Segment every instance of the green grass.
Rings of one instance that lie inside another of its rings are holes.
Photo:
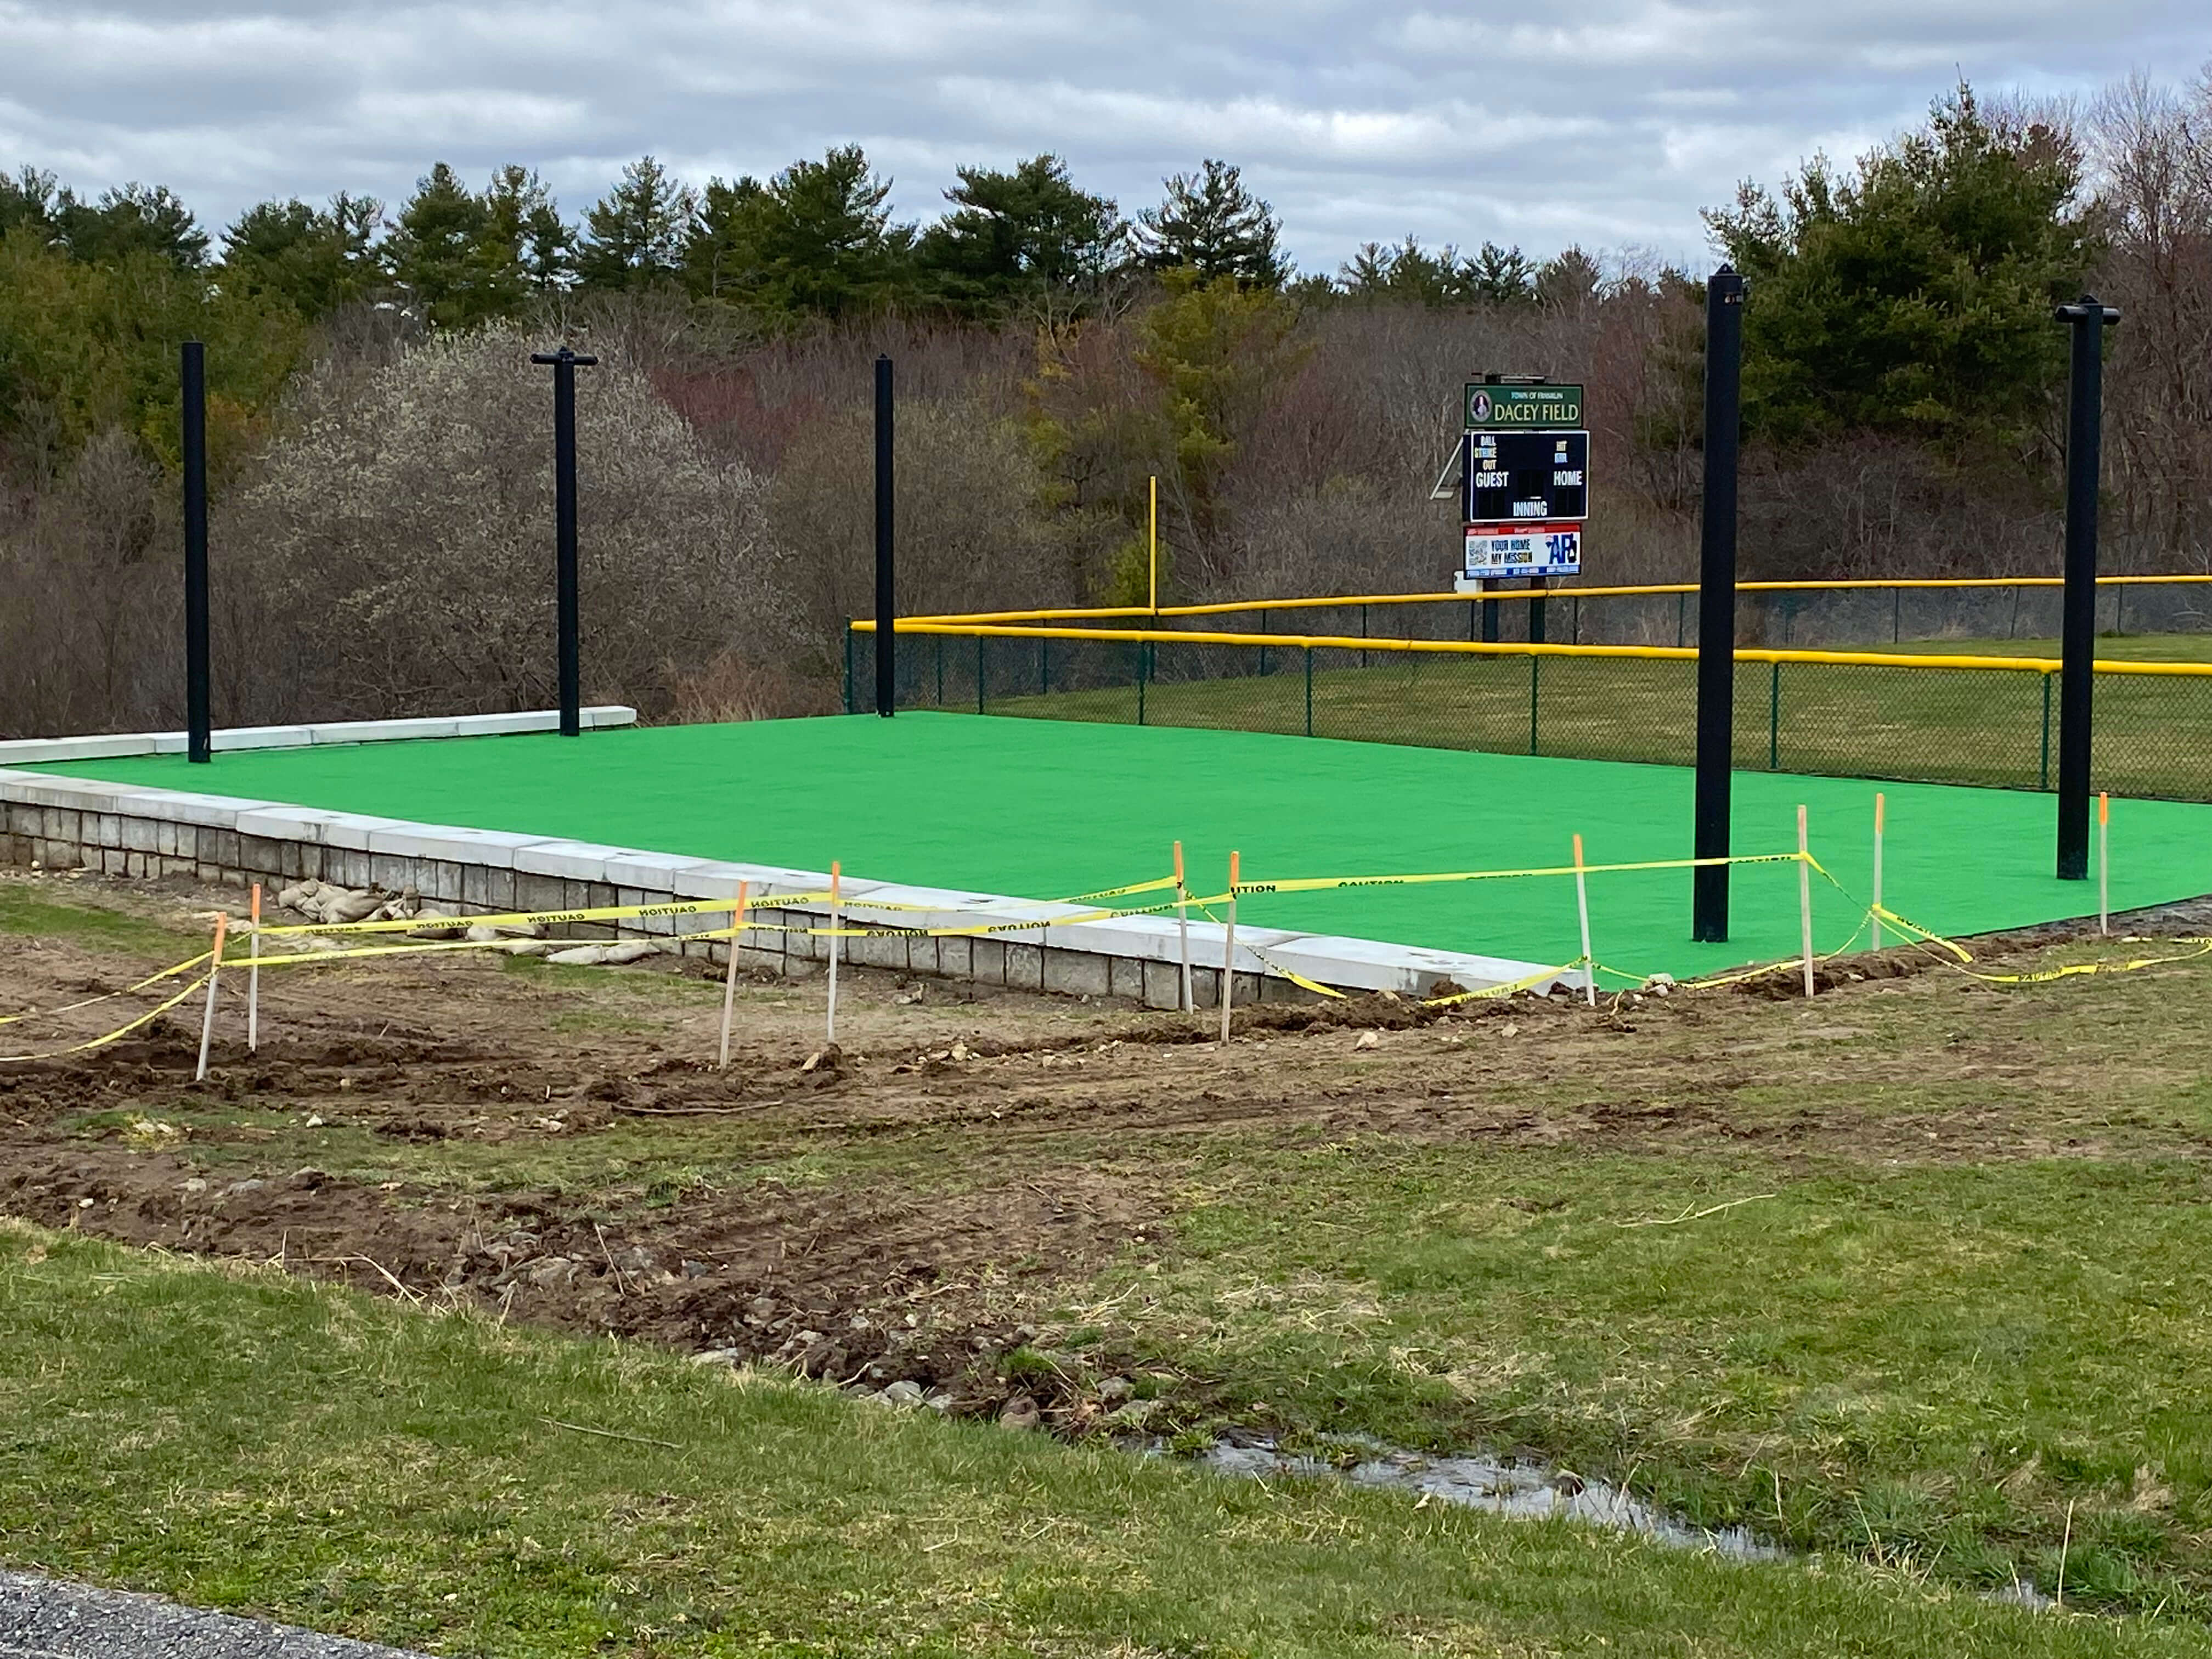
[[[466,1316],[430,1317],[259,1269],[224,1273],[7,1224],[0,1232],[0,1552],[12,1563],[388,1641],[489,1656],[968,1655],[1283,1656],[1435,1654],[2127,1656],[2212,1652],[2203,1632],[2171,1619],[2119,1621],[2028,1614],[1845,1564],[1740,1565],[1557,1525],[1528,1526],[1318,1485],[1231,1483],[1109,1449],[894,1414],[819,1389],[718,1374],[629,1347],[551,1339]]]
[[[2194,1380],[2212,1373],[2212,1265],[2198,1245],[2212,1187],[2212,1035],[2203,962],[2000,992],[1954,978],[1868,983],[1808,1006],[1724,997],[1637,1015],[1632,1034],[1567,1021],[1504,1036],[1501,1021],[1391,1037],[1369,1057],[1344,1032],[1277,1042],[1260,1085],[1268,1099],[1343,1101],[1340,1127],[1288,1106],[1212,1133],[1152,1127],[1120,1106],[1107,1129],[1054,1118],[1008,1139],[989,1122],[790,1122],[783,1116],[614,1122],[591,1133],[416,1143],[224,1103],[144,1107],[186,1129],[191,1164],[222,1176],[313,1166],[365,1189],[556,1196],[632,1231],[737,1205],[769,1182],[877,1201],[1057,1188],[1059,1170],[1127,1184],[1156,1240],[1059,1289],[1054,1346],[1116,1370],[1134,1358],[1180,1380],[1160,1429],[1250,1422],[1301,1437],[1360,1432],[1440,1449],[1522,1447],[1620,1482],[1711,1527],[1740,1523],[1800,1547],[1870,1558],[1968,1588],[2028,1578],[2081,1605],[2212,1616],[2212,1414]],[[1130,1097],[1235,1098],[1255,1082],[1172,1054]],[[1358,1126],[1359,1102],[1431,1103],[1413,1133]],[[107,1139],[139,1113],[113,1108],[64,1121],[65,1132]],[[2142,946],[2079,945],[2039,961],[2124,961]],[[1024,1074],[1012,1060],[976,1076],[985,1100]]]
[[[2144,635],[2100,633],[2094,641],[2094,655],[2106,660],[2212,663],[2212,633]],[[2055,638],[1938,638],[1874,647],[1893,653],[1988,655],[2053,659],[2060,656],[2060,641]]]
[[[2212,1269],[2196,1246],[2212,1180],[2194,1159],[2051,1162],[1869,1170],[1841,1160],[1704,1155],[1693,1170],[1644,1157],[1416,1151],[1376,1138],[1271,1153],[1249,1146],[1205,1172],[1213,1196],[1181,1223],[1182,1260],[1164,1273],[1107,1285],[1143,1297],[1131,1315],[1162,1352],[1301,1431],[1356,1424],[1389,1437],[1538,1448],[1577,1468],[1630,1475],[1640,1491],[1711,1527],[1738,1522],[1802,1547],[1863,1552],[1975,1585],[2027,1577],[2055,1589],[2069,1504],[2069,1595],[2087,1604],[2212,1611],[2212,1406],[2175,1382],[2212,1368]],[[1729,1202],[1738,1207],[1671,1226],[1638,1225]]]
[[[158,953],[185,948],[206,949],[206,942],[176,928],[91,902],[60,884],[0,880],[0,934],[28,939],[66,939]]]

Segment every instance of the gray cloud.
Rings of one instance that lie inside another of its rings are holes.
[[[428,0],[377,5],[310,0],[0,0],[0,165],[40,164],[91,190],[134,179],[171,184],[215,227],[258,198],[349,189],[399,199],[434,159],[480,178],[507,160],[538,165],[574,212],[601,191],[623,161],[651,150],[690,177],[765,172],[842,141],[864,143],[908,216],[934,212],[954,165],[1057,150],[1085,184],[1136,208],[1157,198],[1159,177],[1213,154],[1237,161],[1285,217],[1288,246],[1304,267],[1330,270],[1363,240],[1506,240],[1547,252],[1570,241],[1695,258],[1703,251],[1698,208],[1728,200],[1739,177],[1773,178],[1818,149],[1849,155],[1917,117],[1959,71],[1982,88],[2077,94],[2136,69],[2188,79],[2212,56],[2212,27],[2200,0],[2106,0],[2087,37],[2075,0],[1869,0],[1850,6],[1728,0],[1589,0],[1564,10],[1328,0],[1136,0],[1110,7],[1093,0]]]

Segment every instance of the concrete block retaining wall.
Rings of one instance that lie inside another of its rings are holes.
[[[824,892],[828,874],[578,842],[556,837],[422,823],[298,805],[109,783],[25,770],[0,769],[0,859],[18,866],[92,869],[125,878],[186,877],[207,883],[276,888],[310,878],[349,887],[416,891],[424,901],[479,914],[556,911],[733,897],[742,880],[757,897]],[[1173,915],[1054,922],[1088,913],[1079,907],[848,878],[842,890],[854,923],[915,928],[1036,921],[1036,927],[954,938],[880,933],[842,940],[845,959],[866,966],[1055,994],[1116,998],[1164,1009],[1179,1005],[1181,943]],[[1237,1001],[1294,1000],[1310,995],[1275,969],[1284,968],[1335,988],[1426,995],[1445,980],[1468,990],[1535,974],[1537,964],[1383,942],[1241,927],[1235,969]],[[726,944],[684,938],[729,925],[726,911],[562,927],[580,939],[641,935],[673,940],[680,950],[726,961]],[[739,939],[740,965],[795,975],[821,971],[830,940],[763,926]],[[1217,1007],[1225,939],[1219,925],[1194,921],[1189,928],[1194,1001]],[[351,723],[343,741],[465,733],[469,721]],[[763,919],[802,928],[827,921],[826,902],[770,912]],[[0,744],[0,760],[19,766],[42,757],[29,741]],[[620,724],[632,711],[599,708],[594,724]],[[550,721],[550,714],[471,718]],[[125,739],[54,739],[56,746]]]

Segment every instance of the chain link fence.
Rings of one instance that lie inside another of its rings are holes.
[[[1231,643],[1146,637],[1126,641],[1056,637],[902,632],[897,656],[899,708],[1270,733],[1541,756],[1688,765],[1695,759],[1695,662],[1673,658],[1524,653],[1461,653],[1266,641]],[[2033,670],[1902,666],[1841,662],[1738,662],[1735,675],[1733,748],[1739,769],[2033,789],[2052,788],[2057,771],[2057,675]],[[2106,672],[2096,675],[2094,787],[2127,796],[2212,801],[2212,676]],[[872,636],[848,635],[847,708],[873,712]]]
[[[1141,625],[1176,630],[1478,641],[1694,647],[1699,641],[1695,592],[1616,592],[1520,586],[1485,599],[1428,595],[1337,602],[1260,603],[1232,608],[1170,611]],[[2026,655],[2056,645],[2063,592],[2057,585],[1990,580],[1967,586],[1741,588],[1738,598],[1738,643],[1753,648],[1826,650],[2016,647]],[[2094,624],[2101,635],[2212,634],[2212,581],[2170,578],[2107,579],[2099,588]],[[1087,614],[1076,610],[1041,620],[1085,623]]]

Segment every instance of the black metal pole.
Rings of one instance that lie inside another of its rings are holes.
[[[876,704],[879,716],[892,717],[896,705],[894,553],[893,361],[886,355],[879,355],[875,363],[875,613]]]
[[[2098,494],[2100,468],[2102,334],[2121,314],[2085,293],[2077,302],[2058,307],[2055,315],[2071,327],[2070,380],[2067,453],[2067,496],[2059,716],[2057,873],[2059,879],[2086,879],[2088,874],[2088,800],[2092,770],[2094,625],[2098,551]]]
[[[559,693],[559,732],[565,736],[580,735],[580,673],[578,534],[577,449],[575,422],[575,368],[597,365],[597,357],[578,354],[564,344],[557,352],[533,354],[532,362],[554,368],[556,566],[556,623]]]
[[[1741,329],[1746,284],[1730,266],[1723,265],[1708,281],[1699,623],[1693,855],[1701,860],[1729,855],[1735,623]],[[1728,939],[1730,867],[1722,863],[1693,870],[1693,939],[1717,943]]]
[[[183,342],[181,356],[183,509],[185,567],[187,755],[189,762],[204,763],[211,761],[211,745],[204,354],[202,342]]]
[[[1542,575],[1530,577],[1528,586],[1538,596],[1528,601],[1528,639],[1530,643],[1540,644],[1547,641],[1545,591],[1548,589],[1548,578]]]

